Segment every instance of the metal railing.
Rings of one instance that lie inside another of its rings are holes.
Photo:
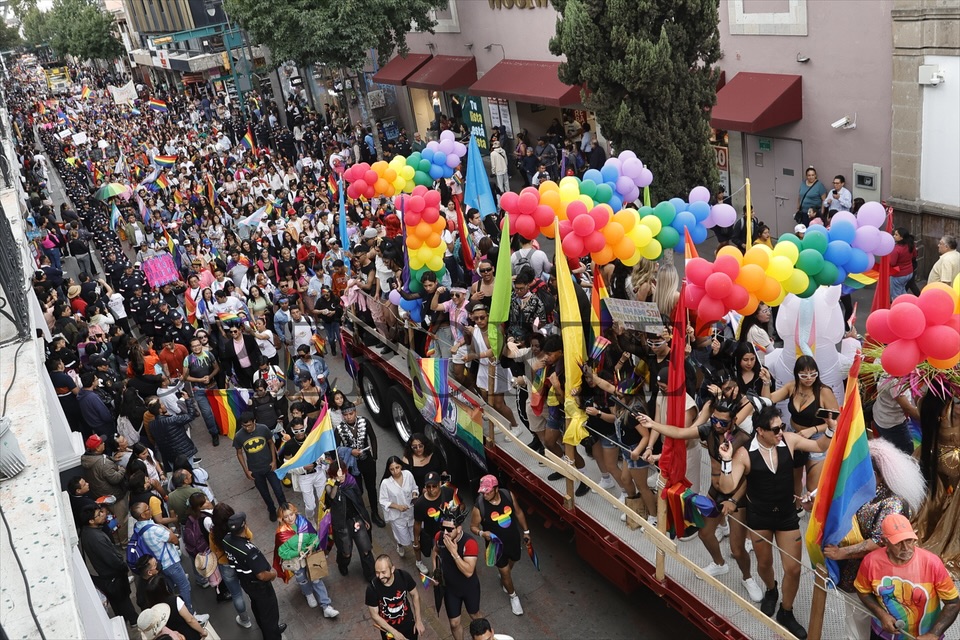
[[[21,251],[8,219],[0,214],[0,286],[3,290],[4,296],[0,301],[0,314],[10,320],[16,328],[18,340],[24,340],[29,337],[31,330],[31,319],[30,308],[24,276],[24,269],[21,259]]]

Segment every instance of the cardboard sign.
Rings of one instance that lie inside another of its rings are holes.
[[[604,302],[613,320],[623,325],[628,330],[641,330],[651,333],[659,334],[663,331],[665,324],[656,303],[636,301],[613,298],[606,298]]]

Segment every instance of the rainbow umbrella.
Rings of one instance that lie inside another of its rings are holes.
[[[501,556],[503,545],[501,540],[495,534],[491,533],[489,542],[487,544],[485,555],[485,559],[487,566],[494,566]]]
[[[118,183],[107,183],[99,188],[94,194],[97,199],[102,200],[107,200],[110,198],[119,196],[128,199],[133,194],[133,190],[129,186]]]
[[[540,563],[539,558],[536,552],[533,547],[532,543],[528,542],[526,545],[528,554],[536,569],[540,572]]]

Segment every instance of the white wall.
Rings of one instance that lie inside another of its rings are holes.
[[[960,173],[960,56],[925,56],[924,65],[938,65],[945,74],[945,81],[938,86],[926,86],[923,90],[923,104],[920,195],[922,200],[954,207],[960,207],[960,181],[956,180]]]

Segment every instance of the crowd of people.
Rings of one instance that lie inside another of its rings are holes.
[[[218,599],[234,603],[237,625],[250,627],[244,592],[264,638],[278,638],[283,631],[272,580],[294,578],[308,603],[329,619],[338,615],[322,579],[277,554],[271,564],[252,541],[245,515],[216,500],[194,439],[201,424],[216,448],[222,433],[205,391],[232,388],[253,390],[249,410],[239,415],[233,445],[243,473],[257,488],[276,527],[276,548],[314,535],[309,551],[333,537],[339,572],[348,575],[355,546],[367,587],[366,604],[383,637],[415,638],[424,628],[416,581],[387,555],[374,558],[370,530],[388,524],[401,559],[410,547],[419,573],[445,586],[444,604],[454,638],[462,638],[461,615],[465,606],[474,638],[493,634],[480,615],[479,542],[499,549],[495,564],[514,615],[524,613],[510,573],[531,536],[522,507],[494,476],[484,476],[472,512],[464,507],[441,459],[421,433],[411,437],[403,455],[380,463],[374,429],[330,379],[326,360],[343,348],[340,326],[351,318],[377,328],[384,353],[400,342],[421,356],[450,357],[453,378],[475,390],[519,432],[529,429],[531,447],[563,456],[565,382],[554,262],[568,259],[585,331],[589,331],[591,273],[599,269],[611,297],[655,303],[665,320],[662,333],[611,326],[604,358],[584,364],[584,385],[574,393],[587,416],[588,438],[579,444],[600,471],[600,484],[656,524],[656,505],[651,483],[666,436],[688,441],[687,481],[714,501],[703,528],[675,532],[681,539],[699,538],[712,560],[703,570],[716,577],[730,572],[721,544],[726,535],[747,596],[798,638],[807,634],[792,612],[801,573],[800,527],[836,427],[837,395],[822,379],[817,356],[796,357],[792,378],[778,384],[763,363],[781,344],[768,306],[710,327],[690,326],[683,344],[674,344],[670,323],[682,280],[670,256],[628,267],[617,260],[603,267],[551,254],[520,236],[500,247],[498,216],[466,210],[463,219],[477,268],[468,270],[457,232],[456,181],[437,180],[448,222],[445,270],[422,275],[423,291],[398,293],[422,305],[420,319],[390,298],[403,282],[404,259],[399,216],[387,199],[348,201],[341,213],[335,167],[376,155],[373,131],[344,123],[332,109],[320,114],[290,98],[282,126],[277,105],[253,99],[244,108],[181,95],[160,95],[163,111],[114,105],[102,91],[109,78],[83,69],[78,78],[97,89],[93,98],[49,98],[20,69],[21,84],[7,87],[33,219],[38,268],[32,283],[52,335],[46,364],[66,418],[86,442],[82,477],[68,485],[84,547],[97,555],[98,586],[118,613],[152,640],[171,629],[190,639],[206,636],[181,559],[181,541],[194,566],[193,585],[217,587]],[[883,506],[861,530],[876,547],[829,551],[861,565],[851,582],[873,617],[877,637],[894,637],[900,620],[915,637],[935,638],[954,622],[960,600],[930,555],[910,542],[918,537],[905,517],[927,523],[919,533],[948,551],[955,543],[915,496],[896,495],[903,485],[885,476]],[[895,445],[885,455],[919,477],[906,424],[913,417],[940,447],[960,443],[957,399],[915,395],[895,380],[880,390],[873,414],[877,435]],[[514,154],[523,179],[532,184],[592,165],[604,153],[588,127],[567,118],[532,145],[519,136]],[[295,455],[326,404],[331,415],[338,448],[297,470],[286,488],[273,471]],[[870,599],[882,595],[883,552],[904,581],[931,585],[929,615],[913,616],[916,603]],[[499,276],[513,280],[504,350],[494,354],[486,337],[494,285]],[[668,425],[666,394],[670,352],[687,350],[684,425]],[[820,212],[852,206],[840,175],[832,193],[818,188],[814,170],[798,203]],[[922,472],[940,487],[955,488],[960,479],[935,455],[925,455]],[[945,235],[936,277],[948,278],[955,268],[956,240]],[[54,169],[70,198],[55,211],[47,190]],[[160,283],[150,268],[157,258],[170,257],[176,271]],[[110,197],[94,195],[102,183],[117,180],[131,189]],[[128,563],[136,574],[138,619],[126,576]],[[73,277],[63,270],[63,255],[73,256],[82,271]],[[510,251],[510,274],[496,273],[497,256]],[[945,499],[938,488],[937,513],[957,513]],[[129,544],[142,556],[125,558],[114,543]],[[303,515],[286,495],[291,485],[303,501]],[[774,542],[781,556],[783,576],[774,574]],[[710,484],[700,478],[703,455],[709,462]],[[86,144],[60,132],[85,132]],[[906,575],[914,557],[924,566]]]

